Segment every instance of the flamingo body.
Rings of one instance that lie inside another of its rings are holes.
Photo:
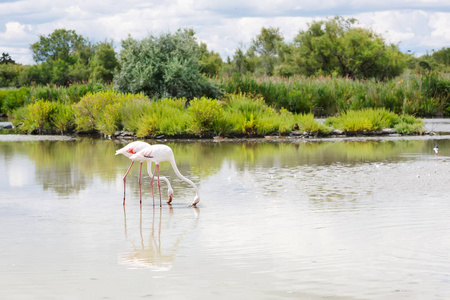
[[[164,161],[168,161],[172,166],[176,174],[179,178],[193,186],[196,193],[192,206],[195,206],[200,200],[198,193],[198,189],[196,185],[190,180],[183,176],[179,171],[177,167],[172,149],[168,145],[157,144],[155,145],[151,145],[141,150],[135,154],[130,157],[130,159],[135,160],[145,160],[155,162],[155,171],[153,175],[157,174],[158,178],[158,187],[159,185],[159,164]]]
[[[116,151],[115,155],[122,154],[127,157],[131,159],[132,161],[123,179],[124,183],[124,196],[123,203],[125,206],[126,183],[126,178],[131,168],[135,161],[140,161],[140,165],[139,184],[141,187],[141,177],[142,165],[145,160],[138,157],[132,158],[133,155],[151,145],[147,143],[140,141],[136,141],[128,144],[124,147]],[[173,190],[169,181],[166,177],[162,176],[161,175],[161,179],[167,183],[168,187],[169,204],[172,200],[173,196]],[[151,161],[147,161],[148,167],[148,173],[151,178],[153,178],[153,174],[151,172]],[[142,203],[141,195],[140,197],[140,202]],[[153,185],[152,190],[153,192]]]

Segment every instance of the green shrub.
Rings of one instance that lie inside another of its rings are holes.
[[[54,128],[62,133],[69,132],[73,131],[74,127],[74,122],[75,114],[73,108],[70,104],[64,104],[59,102],[55,102],[54,104],[53,102],[54,112],[51,119]]]
[[[385,128],[392,128],[398,121],[398,117],[397,115],[382,108],[374,109],[364,109],[355,111],[351,110],[341,114],[337,117],[331,117],[326,119],[325,124],[326,125],[348,132],[369,132],[379,130]]]
[[[184,107],[186,99],[175,99],[165,98],[157,101],[149,101],[140,103],[135,101],[130,102],[125,104],[121,107],[122,123],[125,130],[129,130],[135,132],[138,137],[155,136],[161,134],[172,136],[186,134],[188,129],[192,122],[192,119],[188,112]]]
[[[404,134],[413,134],[417,133],[422,134],[424,130],[423,125],[423,124],[418,123],[414,123],[412,124],[404,122],[400,122],[394,126],[394,128],[397,133]]]
[[[30,96],[30,91],[27,87],[22,87],[22,88],[10,90],[0,90],[0,113],[6,114],[13,111],[15,109],[21,107],[25,105]]]
[[[299,125],[299,130],[305,132],[317,134],[327,134],[331,132],[332,130],[330,127],[325,124],[321,124],[315,119],[313,114],[309,113],[310,114],[301,114],[295,115],[294,121]]]
[[[111,134],[120,129],[121,121],[121,115],[119,111],[122,105],[128,102],[135,101],[149,101],[143,94],[132,95],[134,94],[124,94],[113,91],[102,91],[95,94],[91,93],[86,94],[80,101],[73,106],[75,114],[76,131],[86,131],[97,130],[105,134]]]
[[[198,99],[196,98],[190,102],[189,112],[191,113],[192,117],[192,131],[197,134],[201,135],[202,132],[213,130],[214,124],[223,118],[224,114],[223,109],[221,103],[216,100],[204,97]]]
[[[9,114],[9,118],[10,118],[15,128],[20,132],[30,132],[30,133],[35,130],[36,126],[35,127],[35,122],[32,121],[30,117],[30,111],[28,106],[24,106],[16,109]]]
[[[51,116],[53,112],[53,107],[51,103],[51,102],[43,100],[39,100],[34,103],[29,105],[28,106],[30,113],[30,117],[33,122],[35,122],[36,126],[40,133],[41,133],[43,129],[47,129],[50,130],[52,126],[51,125]]]

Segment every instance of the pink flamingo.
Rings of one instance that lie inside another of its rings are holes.
[[[138,152],[147,147],[151,145],[147,143],[140,141],[136,141],[126,145],[126,146],[116,151],[115,155],[122,154],[131,159],[132,161],[123,179],[124,185],[124,194],[123,205],[125,205],[126,185],[126,178],[129,172],[135,161],[140,161],[139,185],[141,189],[141,179],[142,165],[145,159],[136,159],[138,158],[132,159],[131,157]],[[168,191],[169,203],[172,201],[173,195],[173,190],[169,181],[166,177],[162,176],[161,175],[161,179],[167,183],[168,187]],[[152,195],[153,193],[153,175],[151,172],[151,161],[147,161],[148,169],[148,173],[152,181]],[[142,197],[140,192],[140,202],[142,205]]]
[[[140,161],[145,160],[155,162],[155,171],[152,178],[151,184],[153,187],[153,178],[156,172],[157,176],[158,186],[160,198],[160,207],[161,205],[161,198],[159,170],[159,166],[160,162],[167,161],[171,164],[176,174],[179,178],[193,186],[196,193],[192,206],[196,206],[200,199],[198,195],[198,189],[196,185],[190,180],[183,176],[179,171],[177,167],[172,149],[166,145],[159,144],[155,145],[151,145],[141,150],[135,154],[130,157],[130,159]],[[153,201],[154,201],[153,188],[152,190]],[[170,201],[167,202],[170,203]]]

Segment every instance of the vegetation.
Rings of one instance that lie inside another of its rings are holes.
[[[341,130],[348,133],[363,133],[376,132],[386,128],[394,128],[397,132],[402,134],[421,133],[423,132],[423,122],[419,119],[409,116],[400,116],[381,108],[382,109],[366,109],[355,111],[354,110],[346,112],[336,117],[326,118],[325,125]]]
[[[201,75],[199,61],[201,53],[192,30],[178,30],[175,34],[167,33],[156,37],[152,35],[140,41],[135,40],[130,37],[126,40],[122,42],[122,51],[119,56],[119,70],[114,78],[115,85],[117,89],[123,92],[139,93],[141,92],[152,98],[167,98],[173,97],[186,98],[190,99],[204,95],[212,97],[217,97],[219,93],[217,89]]]
[[[450,79],[446,76],[437,72],[430,71],[421,75],[408,73],[390,80],[380,82],[374,79],[361,80],[332,76],[306,77],[302,76],[286,78],[280,77],[257,77],[249,75],[234,74],[233,76],[216,78],[215,82],[224,90],[229,93],[244,93],[262,96],[267,104],[279,109],[283,108],[295,113],[312,113],[316,116],[332,116],[340,112],[368,108],[385,108],[398,114],[409,114],[419,116],[435,116],[450,115]]]
[[[367,109],[360,111],[348,111],[337,117],[331,117],[323,124],[318,123],[312,114],[295,114],[283,109],[277,110],[267,105],[261,97],[253,97],[243,94],[226,96],[220,101],[205,97],[192,99],[190,107],[186,108],[184,99],[174,98],[165,98],[158,101],[151,101],[142,94],[121,93],[112,90],[86,94],[78,103],[65,103],[58,101],[39,100],[13,111],[10,116],[19,131],[30,133],[34,132],[41,133],[45,131],[68,132],[99,132],[105,135],[111,135],[120,130],[130,131],[138,137],[154,137],[161,135],[176,137],[185,136],[210,137],[215,135],[237,137],[255,137],[269,135],[287,135],[298,125],[297,131],[315,135],[329,134],[333,129],[339,129],[349,133],[360,133],[379,130],[383,128],[397,126],[399,132],[406,134],[421,132],[423,124],[412,117],[397,115],[384,109]]]
[[[120,53],[115,52],[113,42],[91,43],[73,30],[58,29],[47,36],[39,36],[39,40],[31,45],[35,65],[25,66],[16,63],[7,52],[0,57],[0,88],[7,88],[0,91],[0,115],[8,115],[21,132],[100,132],[109,136],[120,130],[129,131],[139,137],[172,136],[260,136],[276,134],[283,135],[289,134],[297,123],[298,131],[316,135],[328,134],[335,129],[350,133],[373,132],[389,126],[402,134],[421,133],[423,125],[415,116],[450,116],[450,86],[449,67],[450,47],[417,58],[410,54],[401,53],[396,45],[387,44],[382,37],[371,30],[358,27],[356,20],[336,17],[312,22],[306,30],[301,30],[291,43],[286,43],[279,28],[263,27],[247,49],[241,45],[233,56],[224,63],[217,52],[207,50],[207,44],[197,42],[194,31],[189,29],[181,29],[175,32],[148,36],[140,41],[130,37],[123,41]],[[324,124],[318,123],[315,117],[329,117]]]

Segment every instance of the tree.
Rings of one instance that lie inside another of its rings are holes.
[[[432,53],[432,58],[439,64],[449,67],[450,65],[450,48],[442,48],[442,49]]]
[[[200,60],[199,58],[200,69],[201,73],[208,76],[214,76],[218,74],[223,64],[222,58],[221,58],[219,54],[213,51],[208,51],[207,49],[207,45],[204,43],[200,43],[199,49],[200,51]]]
[[[135,40],[130,37],[122,42],[122,50],[119,55],[119,69],[114,77],[115,85],[120,91],[136,93],[142,92],[151,97],[157,98],[170,97],[185,97],[189,99],[203,95],[213,97],[217,96],[218,90],[201,75],[199,62],[200,54],[199,46],[196,41],[193,30],[180,30],[173,33],[166,33],[159,36],[150,35],[146,38],[140,41]]]
[[[91,61],[89,62],[91,71],[91,78],[96,81],[107,82],[112,82],[114,76],[114,72],[118,65],[118,61],[116,57],[116,53],[113,47],[113,42],[106,42],[99,43],[94,46],[95,52],[93,56]]]
[[[23,70],[23,66],[16,64],[15,62],[8,53],[2,53],[2,56],[0,58],[0,87],[16,87],[20,85],[18,80],[20,72]]]
[[[295,48],[293,44],[279,43],[277,52],[279,56],[278,59],[278,63],[274,69],[274,74],[279,76],[288,77],[301,73],[299,69],[295,62],[295,56],[292,54],[295,52]]]
[[[53,33],[47,36],[39,35],[39,41],[31,45],[31,49],[33,53],[33,59],[37,62],[47,62],[60,60],[65,61],[74,61],[74,53],[80,51],[86,47],[87,42],[85,38],[76,34],[75,30],[56,29]]]
[[[268,28],[263,27],[260,34],[253,39],[252,44],[249,50],[253,53],[258,57],[257,64],[261,72],[261,73],[271,75],[273,74],[274,67],[276,63],[278,53],[277,50],[277,45],[283,41],[283,37],[279,29],[270,27]]]
[[[381,37],[370,30],[366,29],[353,27],[356,22],[356,19],[345,19],[341,17],[336,17],[325,21],[316,21],[312,23],[308,29],[299,33],[294,40],[296,48],[295,60],[301,71],[304,75],[325,74],[331,74],[335,73],[352,78],[366,78],[371,77],[381,79],[381,80],[399,75],[406,68],[407,56],[400,52],[397,46],[393,45],[387,45]]]
[[[3,52],[1,57],[0,58],[0,64],[15,64],[15,62],[8,53]]]
[[[89,73],[88,64],[93,54],[93,50],[90,44],[85,38],[77,34],[74,30],[58,29],[48,36],[39,35],[39,41],[31,45],[31,49],[33,53],[33,59],[38,63],[45,63],[51,68],[51,83],[66,85],[75,81],[83,81],[89,79]]]
[[[233,72],[242,73],[253,73],[255,70],[255,59],[256,57],[253,52],[252,49],[248,49],[244,54],[244,47],[245,46],[241,45],[236,50],[233,56],[233,60],[231,61],[232,67]]]

